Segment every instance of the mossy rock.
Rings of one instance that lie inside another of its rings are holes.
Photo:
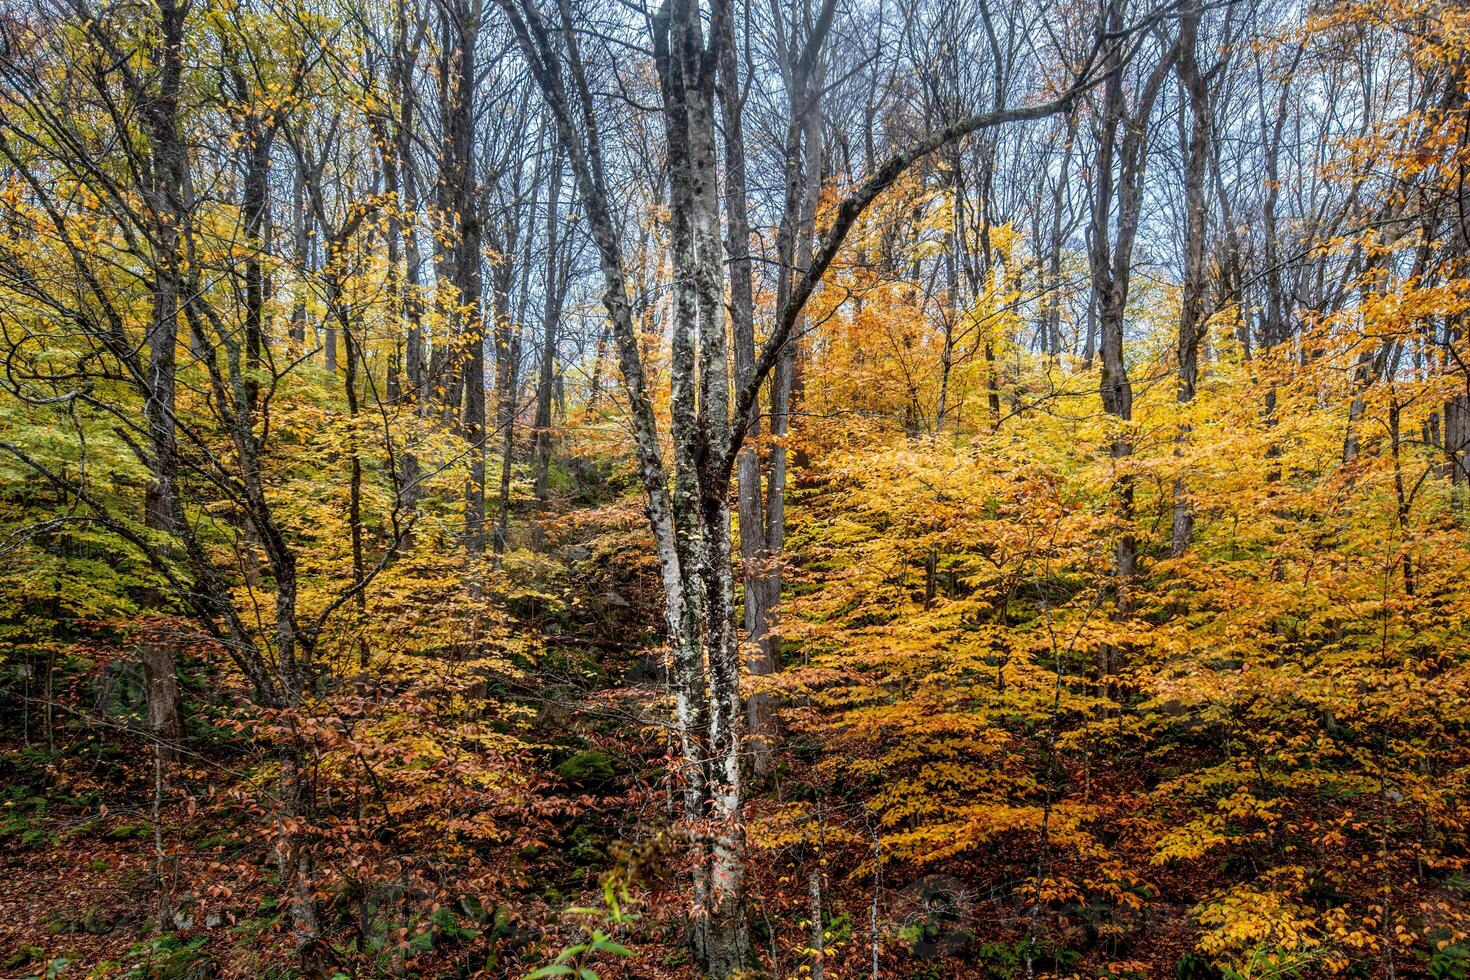
[[[116,917],[97,909],[88,909],[77,924],[80,931],[90,935],[105,935],[113,932],[117,924]]]
[[[53,936],[81,932],[81,918],[75,918],[73,913],[66,912],[52,907],[47,913],[44,921],[44,925],[47,933]]]
[[[202,936],[186,941],[173,934],[165,934],[151,943],[135,946],[133,952],[137,959],[130,975],[148,980],[208,980],[219,975],[220,967],[216,958],[203,947],[209,939]]]
[[[569,839],[569,856],[577,865],[589,867],[602,864],[606,857],[605,841],[583,824],[579,824],[573,830]]]
[[[570,782],[586,785],[606,782],[614,778],[616,771],[613,759],[610,755],[596,750],[580,750],[556,767],[556,772],[559,777]]]
[[[0,961],[0,970],[12,971],[29,963],[40,960],[46,956],[45,950],[40,947],[32,945],[24,945],[16,949],[12,954]]]
[[[131,823],[122,823],[107,829],[103,834],[104,839],[110,841],[122,841],[140,839],[146,835],[147,829],[143,824]]]

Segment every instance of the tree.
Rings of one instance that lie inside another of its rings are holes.
[[[274,410],[301,370],[300,358],[278,361],[264,313],[266,267],[274,262],[264,235],[272,136],[289,132],[318,227],[329,232],[321,276],[329,323],[345,332],[348,401],[357,416],[355,372],[363,354],[345,295],[354,272],[348,263],[373,202],[346,198],[337,216],[329,215],[322,180],[327,155],[312,159],[294,119],[317,56],[310,44],[286,44],[275,70],[244,74],[240,51],[271,40],[250,36],[251,19],[213,21],[209,57],[224,57],[233,123],[243,131],[244,177],[238,207],[223,216],[200,194],[199,122],[216,106],[207,65],[190,64],[184,57],[185,36],[201,30],[188,8],[164,0],[140,20],[117,7],[98,12],[80,4],[43,6],[32,21],[7,22],[0,86],[0,149],[19,190],[6,201],[9,236],[0,259],[5,288],[59,324],[60,359],[34,358],[22,333],[9,349],[27,368],[11,377],[11,394],[33,404],[66,405],[84,428],[109,427],[153,476],[141,521],[98,492],[86,468],[59,467],[28,447],[6,440],[2,448],[38,479],[78,503],[75,519],[103,526],[151,567],[158,585],[234,662],[259,707],[278,713],[287,732],[278,747],[282,775],[279,805],[288,825],[308,819],[313,806],[302,743],[292,729],[321,669],[315,653],[334,614],[360,599],[374,578],[397,557],[406,532],[397,495],[390,507],[388,539],[370,565],[364,557],[359,506],[363,472],[356,450],[350,451],[353,555],[351,581],[303,608],[299,542],[268,475],[282,434]],[[304,954],[315,949],[319,934],[309,840],[299,829],[286,833],[279,862],[293,889],[292,922]],[[172,666],[154,655],[148,665],[155,697],[173,697]],[[247,562],[217,546],[223,528],[243,538]],[[269,581],[270,599],[262,605],[254,589]],[[166,709],[151,711],[160,726],[172,726]],[[46,95],[53,84],[70,93],[66,99]],[[70,191],[77,186],[96,187],[79,200]],[[189,352],[187,373],[178,365],[181,348]],[[236,285],[246,302],[229,302]]]
[[[714,4],[708,30],[692,2],[671,3],[651,22],[665,121],[673,279],[670,431],[673,446],[671,467],[664,458],[628,291],[624,256],[607,177],[602,118],[568,6],[559,8],[559,23],[548,23],[533,5],[501,0],[502,8],[559,129],[601,264],[606,312],[611,323],[629,403],[647,509],[658,552],[674,668],[677,731],[685,770],[684,816],[694,831],[694,948],[711,972],[723,976],[745,963],[750,955],[743,910],[744,845],[741,819],[739,663],[730,554],[728,493],[730,476],[752,420],[760,387],[785,357],[805,305],[861,213],[913,163],[969,133],[1015,121],[1040,118],[1065,109],[1096,80],[1098,48],[1122,45],[1129,32],[1118,19],[1052,98],[1032,105],[988,111],[960,118],[896,151],[840,199],[823,234],[789,287],[744,380],[735,385],[733,398],[725,316],[714,113],[720,46],[731,5]]]

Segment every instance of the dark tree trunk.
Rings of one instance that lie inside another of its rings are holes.
[[[560,203],[563,162],[561,147],[559,141],[553,152],[547,208],[545,282],[545,303],[543,311],[543,325],[533,426],[535,466],[533,492],[538,514],[538,521],[533,531],[535,544],[539,549],[544,539],[544,523],[549,500],[549,475],[553,441],[552,412],[555,384],[559,321],[568,272],[561,264]]]
[[[1177,402],[1187,406],[1194,398],[1198,382],[1198,356],[1206,325],[1205,296],[1205,260],[1206,208],[1204,187],[1209,156],[1209,100],[1206,80],[1197,59],[1197,37],[1202,11],[1197,0],[1181,12],[1176,72],[1187,97],[1188,137],[1185,147],[1184,198],[1186,224],[1184,266],[1177,347],[1178,365]],[[1175,480],[1170,552],[1177,557],[1185,552],[1193,536],[1194,514],[1183,475]],[[1176,454],[1180,456],[1189,437],[1189,426],[1181,425]]]
[[[1097,320],[1101,363],[1100,394],[1104,410],[1119,421],[1110,449],[1112,457],[1121,465],[1133,451],[1128,424],[1132,418],[1133,393],[1124,355],[1125,323],[1135,241],[1140,222],[1149,125],[1153,105],[1177,55],[1177,46],[1171,46],[1147,76],[1131,112],[1128,106],[1124,70],[1114,71],[1105,84],[1095,171],[1094,211],[1089,255]],[[1133,528],[1133,480],[1125,471],[1115,478],[1114,493],[1120,525],[1115,552],[1115,571],[1118,581],[1120,610],[1126,606],[1126,589],[1137,573],[1137,547]],[[1121,32],[1124,28],[1123,0],[1110,0],[1107,11],[1109,31]]]
[[[150,529],[174,535],[182,528],[183,509],[178,490],[179,466],[175,404],[178,333],[184,279],[180,268],[184,253],[181,235],[187,215],[187,151],[179,130],[179,102],[182,84],[185,7],[170,0],[160,0],[160,69],[157,96],[146,101],[145,121],[153,152],[152,184],[147,195],[157,243],[151,323],[146,333],[148,356],[143,413],[152,446],[152,480],[145,494],[145,522]],[[172,650],[163,644],[149,644],[143,652],[149,718],[160,738],[165,731],[175,738],[183,731]]]
[[[173,650],[163,642],[149,641],[139,646],[139,655],[144,671],[149,732],[156,741],[160,761],[166,766],[178,761],[180,743],[184,732]]]

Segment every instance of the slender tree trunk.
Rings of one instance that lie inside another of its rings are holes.
[[[559,320],[566,275],[560,264],[560,197],[563,160],[559,141],[554,149],[547,208],[545,282],[545,303],[543,313],[543,327],[534,421],[534,445],[535,467],[533,493],[538,513],[538,520],[533,529],[533,542],[539,549],[544,541],[544,524],[549,501],[549,474],[552,451],[552,407],[556,369]]]
[[[474,116],[478,74],[475,55],[482,17],[477,0],[454,0],[444,8],[445,50],[451,67],[446,84],[445,154],[441,193],[446,220],[456,233],[452,248],[452,293],[459,327],[453,342],[453,356],[444,369],[454,380],[446,396],[446,411],[453,412],[463,391],[462,430],[468,448],[469,472],[464,491],[465,549],[471,558],[484,551],[486,457],[487,451],[485,362],[487,330],[482,309],[483,278],[482,267],[483,237],[482,204],[479,198]]]
[[[1097,315],[1101,363],[1100,394],[1104,410],[1119,421],[1109,450],[1119,469],[1113,487],[1119,523],[1114,565],[1118,582],[1119,612],[1126,610],[1128,586],[1137,575],[1137,547],[1133,527],[1134,486],[1123,465],[1133,451],[1129,427],[1132,417],[1133,393],[1124,355],[1124,329],[1135,243],[1141,212],[1151,109],[1167,76],[1172,72],[1178,49],[1176,44],[1161,58],[1147,76],[1130,112],[1122,69],[1114,72],[1106,81],[1095,171],[1094,213],[1089,255]],[[1109,30],[1123,31],[1124,22],[1123,0],[1110,0],[1108,6]]]
[[[246,254],[245,263],[245,287],[244,333],[246,370],[243,381],[247,403],[253,409],[258,397],[261,361],[265,330],[264,311],[266,282],[262,258],[265,252],[264,232],[269,212],[269,176],[274,132],[251,113],[246,116],[246,127],[243,133],[246,159],[242,198]]]
[[[305,349],[309,256],[310,215],[305,200],[305,179],[300,166],[293,173],[292,216],[293,240],[293,256],[296,278],[290,322],[288,351],[293,358],[299,356]]]
[[[1060,355],[1062,344],[1061,330],[1062,290],[1063,206],[1068,194],[1072,158],[1078,126],[1078,114],[1072,111],[1066,118],[1066,134],[1060,171],[1052,198],[1052,217],[1048,239],[1048,253],[1045,279],[1046,295],[1044,303],[1046,327],[1046,340],[1048,352],[1053,358]]]
[[[427,408],[429,399],[423,316],[422,260],[418,235],[419,203],[412,152],[412,138],[416,106],[412,81],[413,63],[423,25],[419,24],[411,44],[407,0],[397,0],[394,11],[394,40],[389,83],[399,106],[397,115],[391,122],[391,138],[383,139],[385,180],[396,197],[396,208],[388,224],[390,251],[395,242],[402,250],[403,269],[399,284],[399,307],[405,327],[404,374],[400,402],[411,410],[409,443],[417,440],[419,423]],[[401,453],[398,480],[398,500],[411,522],[418,505],[421,469],[417,453],[410,448]],[[412,537],[405,537],[403,547],[412,548]]]
[[[1400,562],[1404,594],[1411,598],[1417,593],[1409,525],[1411,501],[1406,489],[1401,456],[1401,407],[1396,393],[1391,392],[1389,404],[1389,427],[1390,445],[1393,462],[1393,471],[1396,506],[1397,529],[1400,540],[1401,556]]]
[[[178,491],[179,461],[175,412],[178,330],[183,288],[181,236],[186,218],[187,152],[179,130],[179,100],[182,86],[185,7],[172,0],[159,0],[161,47],[158,97],[149,101],[145,120],[152,144],[154,163],[149,198],[157,245],[152,316],[146,335],[148,354],[143,412],[152,448],[152,479],[145,493],[145,522],[150,529],[171,534],[181,530],[183,510]],[[143,654],[149,717],[156,730],[177,736],[183,730],[172,650],[160,644],[150,644]]]
[[[715,39],[719,54],[718,77],[722,124],[725,136],[725,217],[728,231],[725,241],[729,264],[730,313],[737,385],[749,385],[755,364],[754,309],[746,169],[740,87],[732,18],[726,18],[721,36]],[[737,462],[737,497],[743,593],[744,667],[753,676],[767,676],[776,670],[768,634],[764,573],[766,538],[760,459],[754,440],[759,434],[759,415],[757,411]],[[777,721],[772,695],[758,691],[747,698],[746,718],[752,772],[760,779],[769,774]]]
[[[531,241],[534,231],[534,217],[538,208],[544,146],[537,146],[535,153],[535,165],[527,207],[510,212],[501,250],[506,259],[498,269],[495,290],[496,314],[496,351],[497,429],[501,445],[499,478],[493,548],[498,561],[508,548],[509,539],[510,498],[515,446],[515,429],[518,412],[523,331],[529,287],[531,263],[525,260],[520,266],[520,281],[515,314],[511,313],[511,294],[514,287],[514,267],[508,259],[519,251],[521,241]],[[511,199],[518,204],[522,197],[519,176],[511,184]],[[525,230],[521,228],[520,210],[525,212]]]
[[[814,980],[825,980],[825,933],[823,921],[823,909],[820,871],[814,870],[809,873],[809,906],[812,959],[810,977]]]
[[[805,329],[803,317],[798,320],[773,374],[771,389],[772,446],[770,455],[766,507],[766,564],[763,602],[768,634],[773,627],[782,586],[781,567],[786,525],[786,496],[789,463],[793,457],[786,443],[791,431],[790,420],[794,398],[799,389],[801,336]],[[800,188],[788,264],[792,278],[801,277],[809,267],[811,250],[815,237],[815,220],[823,168],[819,98],[820,78],[813,76],[801,84],[812,93],[805,104],[801,125],[802,156],[798,168]],[[776,648],[771,639],[766,638],[773,664],[778,660]]]
[[[821,121],[822,47],[832,14],[832,4],[824,3],[808,27],[809,33],[799,49],[794,34],[788,37],[781,54],[783,75],[792,114],[788,127],[785,167],[785,197],[777,244],[778,274],[776,309],[787,306],[794,283],[809,269],[823,168]],[[761,528],[753,578],[746,581],[746,623],[749,643],[756,648],[749,658],[753,667],[769,673],[779,669],[779,648],[775,637],[777,609],[782,586],[781,565],[786,526],[786,494],[791,453],[788,444],[791,409],[800,387],[800,347],[805,318],[799,316],[773,368],[769,388],[770,412],[770,443],[764,513],[747,501],[753,528]],[[769,769],[769,745],[777,730],[773,705],[763,695],[750,710],[751,722],[760,725],[763,737],[756,743],[753,759],[758,775]],[[742,473],[749,473],[754,493],[758,493],[758,465],[742,461]]]
[[[344,374],[344,388],[347,397],[351,430],[349,441],[350,466],[348,519],[350,531],[354,604],[357,614],[356,625],[359,667],[365,670],[369,665],[370,649],[366,636],[367,618],[365,581],[366,569],[362,505],[363,497],[363,470],[357,436],[357,421],[360,413],[357,372],[361,351],[353,331],[349,315],[345,311],[341,312],[345,347],[346,367]]]
[[[1186,146],[1184,199],[1186,220],[1184,273],[1178,334],[1178,366],[1177,403],[1186,407],[1195,396],[1198,379],[1198,356],[1206,325],[1204,305],[1206,208],[1204,187],[1209,156],[1209,102],[1206,82],[1197,60],[1196,41],[1202,10],[1197,0],[1181,12],[1176,72],[1188,98],[1189,134]],[[1175,481],[1171,543],[1171,553],[1177,557],[1186,551],[1193,535],[1194,513],[1182,473]],[[1176,456],[1182,456],[1189,437],[1189,425],[1182,423],[1177,437]]]

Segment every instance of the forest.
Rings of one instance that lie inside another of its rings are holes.
[[[1303,980],[1322,977],[1470,979],[1470,5],[1443,0],[0,0],[0,978],[418,978]]]

